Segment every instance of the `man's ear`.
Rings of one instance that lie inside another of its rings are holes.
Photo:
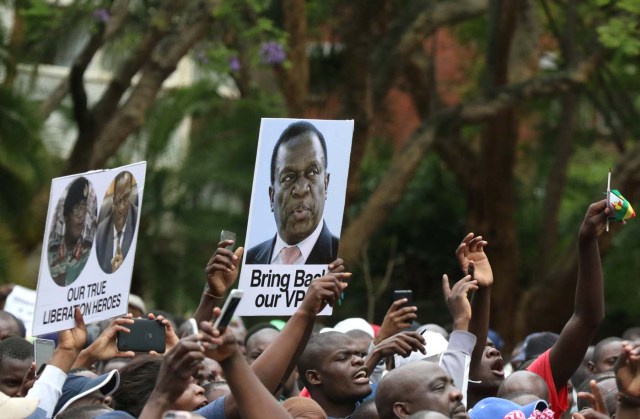
[[[400,418],[406,418],[411,415],[410,414],[404,402],[395,402],[393,406],[393,410],[395,417]]]
[[[589,371],[592,375],[597,373],[596,372],[595,370],[596,368],[595,363],[591,361],[588,361],[587,363],[587,367]]]
[[[325,200],[326,200],[328,192],[328,188],[330,179],[330,173],[327,173],[325,176]]]
[[[313,370],[307,370],[305,374],[305,376],[307,380],[310,384],[316,385],[320,385],[322,382],[320,373],[317,372],[319,371]]]
[[[274,210],[274,194],[275,192],[273,186],[269,186],[269,197],[271,209],[272,213]]]

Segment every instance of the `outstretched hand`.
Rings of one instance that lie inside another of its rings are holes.
[[[156,316],[152,313],[148,313],[148,318],[160,322],[164,326],[165,330],[165,347],[166,345],[165,353],[171,350],[174,346],[178,344],[179,340],[180,340],[175,331],[171,322],[162,315]]]
[[[347,272],[335,272],[323,276],[312,281],[306,291],[305,297],[300,305],[299,310],[314,316],[321,312],[327,305],[334,306],[339,300],[341,294],[348,285],[346,281],[351,277],[351,273]]]
[[[224,331],[224,333],[219,333],[221,332],[212,325],[221,313],[221,309],[217,307],[213,311],[213,322],[208,322],[204,321],[200,323],[200,331],[201,341],[205,350],[206,357],[213,359],[218,362],[222,362],[233,355],[238,350],[237,345],[237,341],[230,327],[227,327]]]
[[[456,282],[452,288],[450,288],[448,275],[444,274],[442,280],[442,286],[444,298],[453,320],[455,330],[462,330],[467,331],[472,314],[471,304],[468,298],[468,292],[478,290],[477,281],[472,279],[472,275],[468,275]]]
[[[631,343],[626,341],[623,344],[622,352],[619,357],[614,368],[616,375],[616,379],[618,390],[622,395],[631,397],[640,402],[640,342],[635,342]]]
[[[110,324],[85,351],[90,353],[91,363],[98,361],[106,361],[115,357],[124,358],[131,358],[135,356],[134,351],[126,351],[122,352],[118,350],[116,339],[118,332],[127,333],[131,331],[126,327],[134,323],[131,314],[124,317],[115,318]]]
[[[391,356],[396,354],[405,357],[409,356],[413,351],[418,351],[425,355],[426,353],[425,346],[426,342],[423,336],[417,332],[412,331],[408,332],[400,332],[384,340],[375,346],[374,352],[378,352],[381,356],[386,357]]]
[[[244,247],[238,247],[234,252],[226,248],[234,244],[234,240],[225,240],[218,243],[218,247],[208,262],[205,269],[208,287],[212,295],[221,299],[237,278],[239,273],[239,265],[244,251]]]
[[[585,419],[602,417],[609,418],[605,400],[600,388],[595,380],[590,380],[589,385],[592,393],[586,392],[578,392],[577,395],[579,399],[587,400],[589,404],[592,408],[585,409],[580,412],[584,417]]]
[[[87,330],[79,307],[75,307],[74,314],[76,325],[75,327],[67,330],[64,330],[58,333],[58,344],[57,349],[66,350],[73,352],[77,354],[84,348],[87,338]]]
[[[402,307],[409,301],[405,298],[394,301],[391,305],[386,314],[377,335],[374,340],[375,345],[410,327],[411,326],[411,322],[417,318],[417,306],[412,306]]]
[[[465,237],[456,250],[456,257],[459,263],[461,269],[464,275],[472,275],[472,279],[477,281],[478,288],[490,287],[493,283],[493,275],[490,263],[483,248],[488,245],[488,242],[483,240],[482,236],[476,236],[471,232]]]

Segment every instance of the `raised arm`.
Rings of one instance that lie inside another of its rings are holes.
[[[234,399],[237,400],[237,408],[242,418],[249,419],[270,418],[275,419],[292,418],[261,382],[238,349],[234,339],[229,339],[230,332],[229,328],[221,338],[217,338],[220,334],[210,323],[202,323],[201,328],[206,342],[218,345],[216,349],[206,348],[206,356],[219,362],[223,369],[228,384]]]
[[[604,232],[607,217],[611,210],[606,206],[606,199],[592,204],[588,209],[579,232],[578,241],[578,251],[579,265],[578,278],[575,295],[575,306],[573,315],[566,324],[557,341],[551,349],[549,359],[555,385],[557,389],[563,388],[582,361],[590,343],[604,317],[604,301],[603,280],[600,255],[597,239]]]
[[[489,244],[480,236],[475,237],[474,233],[469,233],[463,240],[456,250],[456,257],[459,263],[461,269],[465,275],[471,275],[471,279],[476,281],[477,289],[471,301],[471,310],[473,314],[470,321],[468,331],[476,336],[476,343],[471,355],[470,374],[471,380],[477,376],[487,339],[490,316],[490,295],[493,282],[493,275],[490,263],[483,248]]]
[[[46,413],[46,417],[52,417],[56,404],[62,393],[62,388],[67,376],[66,374],[72,366],[86,343],[87,334],[85,324],[80,309],[76,307],[74,313],[76,324],[74,328],[62,331],[58,333],[58,345],[41,375],[37,379],[26,396],[40,399],[38,407]]]
[[[272,393],[278,390],[284,378],[288,377],[295,366],[311,335],[317,314],[321,312],[327,304],[334,306],[338,301],[342,292],[349,285],[345,282],[352,274],[343,271],[342,259],[338,259],[328,266],[332,273],[312,281],[301,304],[272,344],[249,366],[268,391]],[[225,411],[228,418],[237,417],[237,400],[233,394],[225,399]]]
[[[218,247],[208,262],[205,271],[207,282],[207,286],[203,292],[201,298],[199,305],[195,312],[194,317],[198,324],[203,321],[210,321],[213,308],[220,305],[228,288],[236,281],[239,271],[239,265],[243,255],[244,247],[239,247],[233,252],[226,247],[233,245],[233,240],[225,240],[218,243]]]
[[[475,336],[469,332],[469,324],[472,318],[472,309],[468,294],[473,291],[478,290],[477,281],[473,279],[471,275],[467,275],[458,281],[451,288],[447,275],[443,275],[442,284],[443,294],[453,321],[453,330],[450,335],[447,347],[441,358],[440,365],[454,381],[455,387],[463,393],[463,403],[466,403],[466,397],[469,374],[470,357],[477,341]]]

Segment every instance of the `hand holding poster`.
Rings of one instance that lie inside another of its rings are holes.
[[[144,186],[146,162],[110,170],[96,171],[54,179],[52,183],[37,290],[37,299],[32,332],[35,336],[70,328],[75,325],[73,314],[75,305],[80,307],[86,323],[102,320],[126,313],[139,221],[140,208]]]
[[[246,247],[239,285],[246,293],[238,309],[239,315],[291,315],[303,299],[310,281],[327,273],[327,266],[337,258],[344,207],[354,121],[293,120],[289,119],[263,119],[261,125],[247,232]],[[328,307],[320,314],[330,314],[332,308]]]

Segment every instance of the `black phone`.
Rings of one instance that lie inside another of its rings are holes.
[[[400,308],[409,307],[409,306],[413,306],[413,297],[412,290],[394,290],[393,299],[394,302],[405,298],[407,299],[407,302],[403,304]]]
[[[130,331],[129,333],[121,332],[117,332],[117,347],[119,351],[124,351],[145,352],[154,351],[160,353],[164,353],[166,349],[165,336],[165,327],[159,321],[148,319],[137,318],[133,319],[134,323],[126,326]]]
[[[225,330],[231,320],[236,309],[240,301],[244,294],[243,290],[235,289],[230,292],[221,311],[221,315],[217,318],[213,326],[218,329],[223,334]]]

